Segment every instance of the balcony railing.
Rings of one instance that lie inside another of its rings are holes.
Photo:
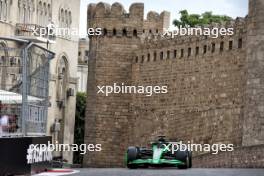
[[[18,36],[20,38],[25,39],[36,42],[44,43],[48,42],[53,44],[57,36],[48,34],[48,30],[51,30],[47,27],[45,27],[35,24],[31,24],[17,23],[16,26],[16,36]]]

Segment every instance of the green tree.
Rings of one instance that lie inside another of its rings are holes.
[[[79,145],[84,144],[84,140],[85,118],[86,100],[86,93],[78,92],[76,96],[76,110],[75,121],[74,138],[74,143]],[[83,159],[83,155],[82,155],[78,152],[74,152],[74,157],[73,162],[76,164],[81,164]]]
[[[197,26],[195,25],[201,26],[215,22],[215,23],[219,23],[229,21],[233,18],[230,17],[225,15],[215,15],[211,12],[204,12],[204,13],[200,15],[201,14],[189,14],[187,10],[182,10],[179,12],[181,16],[179,20],[175,19],[173,22],[174,25],[178,27],[182,26],[183,27],[192,27]]]

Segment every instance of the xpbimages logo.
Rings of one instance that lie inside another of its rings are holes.
[[[87,36],[91,36],[98,35],[96,36],[102,35],[102,29],[100,28],[89,28],[87,29],[87,33],[83,34],[84,33],[80,33],[78,28],[70,28],[60,27],[52,23],[51,23],[46,26],[48,27],[37,27],[39,28],[31,27],[32,35],[41,37],[52,36]]]
[[[163,36],[167,37],[168,38],[173,38],[177,36],[207,36],[213,38],[217,38],[220,36],[230,36],[234,35],[234,29],[232,28],[219,28],[213,27],[215,28],[201,27],[189,27],[178,26],[180,27],[176,27],[171,30],[165,28],[164,31]]]
[[[220,152],[230,152],[234,150],[234,145],[232,144],[211,144],[194,144],[189,141],[188,140],[187,144],[186,144],[181,141],[179,142],[171,142],[164,144],[163,145],[163,150],[169,152],[170,152],[173,154],[178,151],[186,151],[186,150],[190,151],[201,152],[205,152],[214,154],[218,154]]]
[[[121,83],[121,85],[119,85],[116,83],[112,84],[114,85],[98,86],[97,87],[98,89],[97,94],[104,94],[105,96],[109,96],[109,94],[120,94],[118,93],[125,94],[144,94],[147,96],[151,96],[154,94],[164,94],[168,93],[167,86],[142,86],[144,85],[133,86],[125,85],[125,83]]]

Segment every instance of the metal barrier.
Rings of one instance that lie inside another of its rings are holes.
[[[48,94],[49,86],[49,65],[50,61],[54,56],[54,54],[48,50],[33,43],[23,40],[8,38],[0,38],[0,137],[25,136],[41,136],[46,134],[47,111],[49,104]]]

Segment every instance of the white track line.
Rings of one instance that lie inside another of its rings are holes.
[[[70,172],[64,172],[66,173],[60,172],[46,172],[34,175],[32,176],[56,176],[69,175],[74,174],[80,172],[76,170],[72,170],[72,172],[68,173]]]

